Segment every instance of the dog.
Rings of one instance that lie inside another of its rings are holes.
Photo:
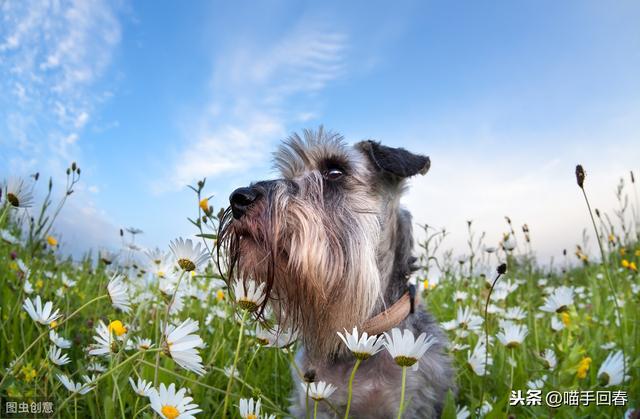
[[[429,171],[429,157],[414,154],[401,148],[390,148],[370,139],[347,147],[343,137],[320,128],[289,136],[274,154],[275,167],[280,173],[279,179],[256,182],[237,189],[230,195],[230,206],[221,218],[218,246],[226,261],[227,278],[252,279],[265,283],[267,296],[259,313],[263,313],[266,306],[272,309],[280,329],[291,328],[297,331],[302,344],[296,358],[291,413],[294,417],[305,417],[308,404],[298,371],[303,372],[307,380],[325,381],[338,387],[325,403],[320,403],[318,417],[342,417],[346,407],[349,376],[356,361],[336,333],[357,326],[362,330],[373,319],[384,321],[371,334],[379,334],[393,327],[411,330],[415,336],[424,332],[435,337],[436,342],[418,362],[419,370],[407,374],[404,418],[431,418],[440,416],[447,392],[454,389],[451,359],[447,353],[447,339],[434,319],[409,291],[408,280],[415,269],[411,215],[399,202],[408,178]],[[384,349],[361,364],[355,376],[350,416],[354,418],[391,418],[396,416],[400,401],[401,369]],[[386,324],[389,317],[395,317],[394,324]]]

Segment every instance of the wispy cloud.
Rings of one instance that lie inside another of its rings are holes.
[[[185,131],[186,142],[172,163],[169,178],[153,185],[157,192],[179,189],[199,178],[239,171],[268,162],[273,143],[284,136],[292,123],[308,121],[316,116],[316,110],[307,108],[291,111],[290,103],[299,95],[315,94],[345,73],[348,36],[342,32],[311,24],[303,19],[281,37],[267,44],[263,42],[247,43],[222,52],[215,60],[210,101]]]
[[[5,93],[0,101],[0,145],[15,149],[12,165],[16,169],[31,170],[36,163],[45,163],[55,167],[57,162],[65,162],[78,152],[76,145],[102,95],[92,90],[105,72],[111,61],[113,51],[120,42],[121,30],[112,2],[99,0],[93,1],[74,0],[69,2],[47,1],[33,3],[27,2],[3,2],[1,6],[2,22],[0,26],[0,86]]]

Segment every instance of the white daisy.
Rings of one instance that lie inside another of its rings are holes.
[[[403,333],[398,327],[391,330],[391,335],[385,332],[385,340],[384,345],[399,366],[405,367],[412,366],[414,371],[418,369],[417,362],[430,347],[435,344],[436,340],[432,335],[427,336],[426,333],[422,333],[416,340],[413,333],[410,329],[405,329]]]
[[[598,378],[605,387],[614,386],[618,385],[629,379],[629,376],[624,377],[624,359],[622,351],[618,351],[614,352],[610,352],[609,354],[599,369],[597,375]]]
[[[32,294],[34,290],[32,285],[28,279],[26,279],[23,286],[23,289],[26,294]]]
[[[44,325],[48,325],[55,320],[62,316],[61,315],[58,310],[53,311],[53,303],[50,301],[46,302],[43,307],[40,296],[38,295],[33,302],[28,298],[23,302],[23,307],[34,321]]]
[[[376,336],[369,336],[365,331],[359,337],[357,327],[354,327],[352,332],[348,333],[346,329],[344,334],[337,332],[338,335],[344,343],[357,359],[364,360],[380,351],[384,345],[384,339],[381,339]]]
[[[113,306],[118,309],[126,313],[130,311],[131,305],[128,293],[129,293],[127,285],[124,283],[121,275],[116,274],[110,280],[107,287],[110,298]]]
[[[129,350],[135,349],[140,350],[146,350],[150,349],[153,345],[151,339],[146,338],[142,338],[137,336],[127,342],[127,344],[126,348]]]
[[[505,346],[508,348],[514,348],[520,345],[524,340],[528,334],[528,330],[526,325],[519,325],[514,323],[510,321],[505,321],[500,323],[501,330],[496,334],[496,338]]]
[[[601,349],[609,351],[610,350],[616,347],[616,343],[614,342],[609,342],[605,343],[600,346],[601,348]]]
[[[550,349],[545,349],[542,353],[541,355],[547,369],[554,369],[557,365],[557,360],[556,355],[554,351]]]
[[[262,345],[268,347],[281,348],[289,346],[294,343],[297,338],[296,333],[292,333],[290,329],[282,330],[277,326],[272,329],[268,329],[264,328],[258,323],[256,327],[256,332],[255,332],[257,341]]]
[[[544,388],[547,377],[548,376],[544,375],[541,378],[528,381],[526,386],[530,389],[537,390],[541,390]]]
[[[12,177],[5,183],[4,195],[11,206],[18,208],[27,208],[33,206],[33,199],[32,186],[27,185],[24,179]]]
[[[446,330],[453,330],[457,328],[464,332],[461,337],[466,337],[466,331],[472,331],[476,334],[481,328],[483,323],[483,319],[480,315],[473,314],[471,307],[458,307],[456,318],[457,319],[442,323],[442,327]]]
[[[95,343],[89,346],[89,355],[102,356],[107,356],[113,353],[117,352],[117,341],[110,331],[108,326],[104,324],[101,320],[95,328],[97,335],[93,337]]]
[[[459,302],[466,300],[467,296],[468,296],[467,292],[461,291],[456,291],[454,294],[454,301]]]
[[[491,254],[495,252],[497,250],[496,247],[492,246],[484,246],[484,251],[489,254]]]
[[[484,376],[487,372],[486,367],[493,365],[493,360],[490,353],[489,353],[487,358],[487,352],[485,343],[484,339],[479,339],[476,345],[473,350],[469,352],[467,360],[468,364],[476,375],[480,376]],[[484,364],[486,359],[486,365]]]
[[[175,258],[177,265],[185,272],[198,271],[205,265],[209,258],[208,252],[203,248],[199,242],[195,248],[192,239],[183,240],[182,238],[178,238],[170,243],[169,247]]]
[[[17,244],[19,240],[18,238],[17,238],[8,231],[3,229],[4,230],[0,230],[0,239],[10,244]]]
[[[64,365],[70,362],[70,360],[67,354],[62,354],[62,352],[60,348],[54,345],[50,347],[48,354],[49,359],[55,364],[59,366]]]
[[[574,289],[572,287],[560,286],[553,291],[550,295],[546,297],[544,305],[540,307],[541,311],[552,313],[559,313],[567,310],[569,306],[573,304]]]
[[[508,235],[502,242],[501,244],[504,250],[507,251],[511,251],[515,249],[517,245],[517,243],[515,239],[512,235]]]
[[[235,370],[232,365],[228,365],[223,368],[224,375],[230,378],[233,376],[233,378],[237,379],[241,378],[240,375],[239,368],[236,367]]]
[[[57,374],[57,376],[60,381],[67,390],[73,393],[77,393],[81,395],[86,394],[94,388],[84,383],[76,383],[69,379],[66,375],[62,374]]]
[[[199,375],[204,375],[205,370],[202,364],[202,359],[198,352],[197,348],[202,347],[204,343],[200,337],[192,332],[198,331],[198,322],[189,318],[177,326],[169,325],[164,332],[164,349],[176,363],[185,369],[194,372]]]
[[[98,257],[100,261],[106,265],[111,265],[114,261],[116,257],[115,253],[105,249],[101,249],[98,254]]]
[[[526,318],[527,317],[527,313],[526,312],[523,308],[519,307],[513,307],[507,309],[504,314],[505,319],[514,320],[522,320]]]
[[[470,412],[468,407],[466,406],[457,406],[456,409],[456,419],[466,419],[470,417]]]
[[[193,401],[192,397],[185,397],[187,389],[183,388],[176,392],[174,383],[171,383],[168,388],[162,382],[158,391],[154,389],[150,389],[148,395],[151,407],[156,411],[161,418],[168,419],[191,419],[198,413],[202,412],[195,403],[190,403]]]
[[[139,377],[136,383],[130,376],[129,381],[135,393],[143,397],[149,397],[152,386],[152,382],[144,380]]]
[[[557,316],[553,316],[551,319],[551,329],[557,332],[563,330],[565,327],[564,323],[559,319],[558,320]]]
[[[256,311],[263,302],[266,296],[264,291],[266,283],[262,282],[258,286],[253,279],[248,279],[246,289],[243,280],[237,280],[233,285],[233,290],[236,301],[241,308],[251,312]]]
[[[256,419],[260,416],[261,400],[259,399],[254,402],[253,398],[247,399],[241,398],[239,406],[240,415],[242,419]]]
[[[101,373],[106,371],[107,370],[105,366],[98,362],[91,362],[86,366],[87,371],[96,372]]]
[[[54,330],[50,330],[49,335],[51,342],[53,343],[60,348],[65,349],[67,349],[71,347],[71,341],[70,341],[59,336],[57,332]]]
[[[300,383],[303,388],[303,391],[311,398],[315,401],[321,401],[330,397],[335,391],[336,387],[329,383],[322,381],[309,383],[304,382]]]
[[[71,288],[75,286],[77,282],[68,278],[68,276],[63,272],[61,276],[61,280],[63,284],[66,288]]]

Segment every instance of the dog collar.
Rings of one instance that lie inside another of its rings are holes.
[[[411,291],[408,291],[397,301],[389,308],[375,316],[365,321],[363,325],[363,330],[371,336],[374,335],[378,335],[387,331],[396,326],[406,318],[409,314],[413,312],[414,304],[414,298]]]

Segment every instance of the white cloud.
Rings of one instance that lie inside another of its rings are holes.
[[[1,7],[0,42],[0,70],[3,74],[0,87],[6,94],[0,100],[0,130],[0,144],[18,149],[25,161],[35,157],[53,168],[74,158],[79,152],[76,144],[97,103],[95,91],[90,91],[101,78],[111,61],[113,51],[119,43],[121,30],[113,2],[102,0],[92,1],[73,0],[69,1],[15,2],[3,2]]]
[[[512,219],[519,241],[524,244],[521,226],[526,223],[530,228],[533,248],[542,261],[547,262],[554,256],[557,265],[564,248],[572,255],[576,244],[582,243],[582,232],[585,228],[591,238],[590,254],[595,255],[597,250],[591,225],[583,197],[576,183],[574,172],[575,164],[582,163],[588,173],[585,184],[592,206],[610,214],[617,205],[614,190],[620,178],[625,178],[628,193],[633,203],[633,192],[630,188],[629,170],[637,170],[640,152],[635,145],[634,134],[608,137],[617,139],[606,145],[585,141],[593,146],[581,149],[565,144],[540,145],[537,154],[544,157],[502,154],[495,158],[473,155],[463,155],[452,150],[431,150],[432,168],[425,177],[418,176],[411,181],[411,187],[402,201],[413,214],[415,222],[440,228],[445,227],[450,233],[443,247],[453,249],[455,254],[468,254],[466,220],[473,220],[473,227],[478,234],[486,230],[486,245],[496,246],[503,232],[508,232],[505,215]],[[428,154],[428,150],[418,150]]]
[[[313,24],[303,19],[282,37],[269,45],[261,43],[238,46],[216,57],[211,99],[194,121],[187,124],[184,136],[190,140],[185,141],[173,162],[167,179],[154,183],[153,188],[156,192],[179,189],[195,180],[225,173],[236,172],[269,162],[274,143],[286,135],[288,124],[313,119],[317,113],[313,109],[298,109],[290,114],[285,103],[300,94],[310,94],[325,88],[327,84],[344,74],[346,64],[347,36],[343,33]]]

